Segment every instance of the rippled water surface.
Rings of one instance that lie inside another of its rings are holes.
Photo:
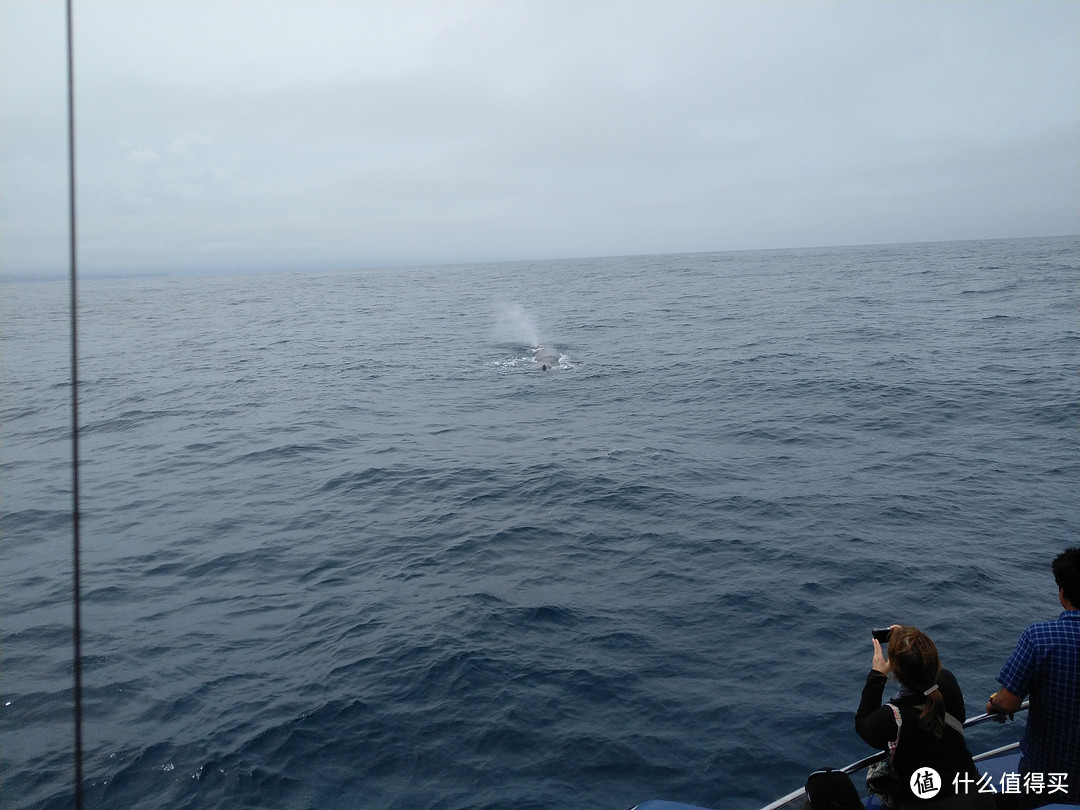
[[[658,797],[722,808],[755,807],[802,784],[807,772],[869,754],[851,724],[870,656],[869,628],[898,620],[928,629],[976,711],[1023,626],[1058,614],[1048,560],[1077,539],[1080,498],[1078,239],[1067,238],[622,258],[351,273],[84,281],[81,288],[86,800],[89,807],[620,807]],[[2,293],[0,804],[7,808],[68,806],[71,800],[70,527],[66,285],[5,282]],[[556,347],[561,362],[546,373],[530,359],[534,345]],[[979,730],[988,746],[1017,728]]]

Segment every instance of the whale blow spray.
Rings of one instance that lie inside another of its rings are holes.
[[[520,342],[532,347],[539,346],[539,336],[531,316],[519,305],[514,305],[504,305],[500,310],[495,328],[497,339]]]

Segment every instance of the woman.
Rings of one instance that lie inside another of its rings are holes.
[[[901,808],[933,805],[938,810],[994,807],[993,794],[978,793],[978,775],[961,728],[966,716],[962,693],[955,677],[941,666],[936,646],[926,634],[913,627],[893,625],[889,635],[887,660],[878,639],[873,639],[874,653],[871,670],[864,686],[855,724],[858,735],[873,747],[890,752],[890,760],[899,778],[900,787],[896,797]],[[900,684],[899,694],[883,706],[882,694],[890,673]],[[936,771],[937,780],[927,775],[927,768]],[[912,777],[917,775],[915,786],[920,795],[912,791]]]

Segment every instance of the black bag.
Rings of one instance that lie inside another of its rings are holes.
[[[862,800],[850,777],[846,772],[825,768],[814,772],[808,777],[805,788],[810,810],[864,810]]]

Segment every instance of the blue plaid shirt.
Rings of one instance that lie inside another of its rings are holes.
[[[996,679],[1006,689],[1019,697],[1031,696],[1025,732],[1021,744],[1021,770],[1026,773],[1067,773],[1068,797],[1071,802],[1077,802],[1080,797],[1080,610],[1067,610],[1055,621],[1032,624],[1023,632],[1012,655]],[[1056,793],[1054,799],[1066,801],[1062,793]]]

